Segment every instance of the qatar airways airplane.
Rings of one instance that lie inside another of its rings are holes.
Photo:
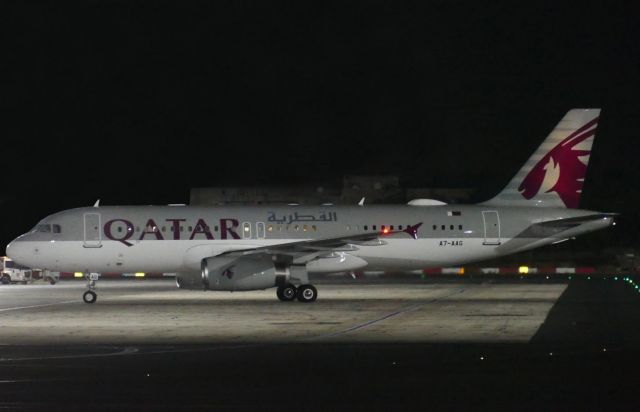
[[[308,274],[368,270],[411,270],[459,264],[493,258],[558,242],[612,225],[615,214],[578,209],[581,194],[600,109],[573,109],[568,112],[505,188],[494,198],[476,205],[452,205],[421,198],[402,205],[304,206],[281,205],[200,207],[180,206],[94,206],[63,211],[47,217],[7,246],[7,254],[15,261],[26,266],[57,271],[84,272],[89,282],[82,298],[88,303],[96,302],[95,281],[99,272],[176,272],[177,287],[196,290],[241,291],[277,287],[277,297],[282,301],[314,302],[319,294],[310,283]]]

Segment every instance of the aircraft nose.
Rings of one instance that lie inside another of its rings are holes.
[[[14,261],[20,263],[24,262],[26,258],[26,253],[27,245],[23,242],[16,239],[9,243],[6,248],[6,255]]]

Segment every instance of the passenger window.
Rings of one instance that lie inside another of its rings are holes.
[[[243,238],[251,238],[251,223],[247,222],[243,222]]]
[[[295,231],[299,231],[299,225],[295,225],[294,228]]]
[[[403,225],[399,225],[398,228],[398,230],[403,230]]]
[[[460,230],[462,230],[462,225],[459,225],[458,228]]]
[[[390,225],[390,230],[394,231],[392,230],[394,230],[394,226],[392,225]]]
[[[318,230],[317,229],[316,225],[312,225],[312,229],[314,232]]]
[[[273,225],[268,225],[267,227],[267,231],[272,232],[273,230]],[[216,225],[216,229],[217,231],[217,227]]]
[[[364,229],[365,231],[368,230],[368,225],[364,225]]]
[[[52,226],[53,230],[53,233],[61,233],[61,226],[57,224],[53,224]]]
[[[214,230],[216,233],[219,229],[217,225],[214,226]]]
[[[372,230],[375,230],[373,231],[378,230],[376,229],[377,225],[372,225]]]
[[[165,232],[166,231],[166,227],[164,226],[162,226],[161,229],[162,232]]]
[[[432,229],[433,227],[433,230],[437,230],[437,225],[433,225]]]
[[[441,225],[441,229],[444,230],[446,229],[445,225]]]
[[[450,230],[454,230],[454,225],[450,225]]]
[[[306,225],[303,225],[303,230],[305,233],[308,229],[308,225],[304,224]]]

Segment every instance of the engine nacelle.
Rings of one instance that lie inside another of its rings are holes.
[[[290,271],[288,266],[280,264],[268,255],[257,254],[244,256],[240,258],[234,257],[215,257],[202,259],[201,281],[204,289],[223,291],[238,291],[259,290],[287,284],[290,280]]]
[[[197,271],[195,272],[182,272],[176,273],[176,286],[181,289],[190,290],[206,290],[203,281],[201,272]]]

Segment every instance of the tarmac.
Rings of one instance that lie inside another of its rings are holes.
[[[99,281],[97,304],[82,303],[83,282],[65,281],[58,284],[9,285],[0,287],[0,407],[7,409],[173,409],[267,410],[290,407],[303,410],[350,409],[490,409],[500,406],[522,409],[608,408],[633,409],[640,405],[636,392],[640,335],[640,295],[632,282],[610,276],[584,280],[511,279],[485,278],[476,279],[324,280],[316,283],[320,295],[316,303],[278,302],[274,290],[230,293],[177,290],[171,280]]]

